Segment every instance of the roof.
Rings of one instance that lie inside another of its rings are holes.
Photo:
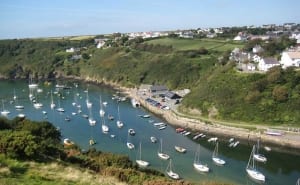
[[[171,91],[169,91],[165,93],[165,97],[172,99],[177,99],[182,97],[177,94]]]
[[[300,59],[300,52],[298,51],[294,52],[287,52],[288,56],[292,59]]]
[[[264,58],[264,63],[267,64],[279,64],[279,62],[274,58]]]
[[[150,87],[150,90],[153,91],[167,91],[168,89],[166,86],[162,85],[154,85]]]

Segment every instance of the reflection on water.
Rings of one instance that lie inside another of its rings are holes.
[[[24,81],[0,81],[0,99],[5,100],[5,108],[12,112],[7,117],[12,118],[16,116],[20,113],[24,113],[26,117],[35,120],[48,120],[61,130],[63,138],[69,138],[85,150],[94,147],[99,150],[128,155],[134,162],[138,155],[137,150],[140,141],[142,144],[142,155],[143,159],[150,162],[149,168],[153,168],[158,170],[164,172],[167,166],[168,162],[158,158],[157,153],[159,149],[159,142],[155,143],[151,142],[150,137],[154,136],[158,139],[163,138],[163,151],[171,156],[174,169],[183,178],[196,182],[204,180],[218,180],[236,184],[247,184],[251,185],[256,183],[247,176],[245,170],[251,151],[252,145],[244,144],[240,144],[235,148],[228,148],[228,140],[219,142],[219,154],[227,163],[223,166],[217,166],[211,161],[211,156],[215,146],[212,142],[207,142],[207,138],[197,139],[201,145],[200,154],[200,160],[208,165],[211,171],[206,174],[202,174],[193,169],[194,156],[197,144],[185,136],[176,133],[174,129],[169,124],[165,130],[159,130],[152,124],[164,121],[141,108],[133,108],[129,100],[117,102],[112,96],[117,93],[110,89],[90,84],[80,83],[77,88],[71,82],[67,85],[73,88],[70,89],[60,90],[55,89],[55,84],[49,85],[44,85],[40,83],[40,87],[43,91],[38,93],[36,90],[31,92],[44,106],[39,109],[35,109],[29,99],[29,93],[28,84]],[[278,185],[283,184],[295,184],[300,175],[300,161],[298,156],[271,151],[267,152],[261,149],[261,151],[268,159],[266,164],[259,163],[258,168],[266,177],[266,184]],[[110,132],[107,134],[102,133],[101,126],[101,121],[99,113],[100,107],[100,102],[99,100],[100,94],[103,102],[107,102],[107,106],[103,106],[106,113],[105,122],[110,128]],[[49,92],[53,90],[53,98],[57,107],[61,105],[65,110],[64,114],[50,108],[51,97]],[[18,103],[25,106],[24,110],[17,111],[14,107],[13,98],[15,90],[18,99]],[[119,104],[120,116],[125,126],[119,130],[116,123],[118,116],[118,105]],[[88,115],[92,115],[96,122],[96,126],[90,126],[88,119],[83,117],[84,114]],[[186,148],[187,152],[184,154],[176,152],[174,148],[175,144]],[[89,99],[93,105],[90,113],[86,106],[87,88]],[[136,146],[136,150],[129,150],[126,145],[128,139]],[[128,128],[134,128],[136,135],[128,137]],[[97,141],[97,144],[90,146],[88,141],[92,138]],[[111,114],[115,119],[110,121],[106,116]],[[140,115],[150,114],[150,118],[144,118]],[[66,117],[70,117],[70,121],[65,120]],[[112,139],[111,134],[117,136]],[[76,106],[71,104],[76,101]],[[47,114],[43,113],[45,110]]]

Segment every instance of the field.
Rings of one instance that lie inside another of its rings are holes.
[[[203,47],[209,50],[213,50],[220,51],[222,52],[227,50],[231,50],[237,47],[241,49],[244,45],[243,43],[239,43],[231,41],[212,39],[187,39],[169,38],[160,38],[162,39],[157,39],[148,41],[145,43],[152,44],[171,45],[177,50],[194,50]]]

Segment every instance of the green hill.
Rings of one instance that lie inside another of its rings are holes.
[[[165,84],[171,89],[180,89],[187,88],[191,89],[191,93],[184,98],[180,110],[188,114],[190,109],[198,109],[204,118],[211,117],[215,119],[238,122],[240,121],[257,124],[290,125],[299,126],[300,90],[300,73],[294,69],[283,70],[276,68],[265,74],[256,73],[252,74],[241,73],[235,69],[235,64],[227,61],[229,55],[229,51],[236,47],[243,48],[247,43],[238,43],[222,39],[194,39],[162,38],[146,41],[140,39],[130,40],[124,37],[120,39],[113,39],[107,42],[112,46],[105,49],[96,49],[94,41],[90,38],[86,39],[48,39],[4,40],[0,41],[0,73],[2,77],[11,78],[26,78],[30,75],[41,78],[50,78],[61,76],[79,77],[83,79],[90,79],[101,82],[103,80],[116,82],[126,87],[136,87],[143,83],[150,84]],[[72,47],[79,48],[76,52],[68,54],[65,50]]]

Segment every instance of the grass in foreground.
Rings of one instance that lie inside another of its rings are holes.
[[[0,185],[12,185],[16,184],[31,185],[35,184],[42,185],[58,185],[56,184],[65,185],[69,184],[76,185],[101,185],[124,185],[127,183],[120,182],[116,179],[112,177],[104,176],[97,174],[94,172],[89,170],[76,167],[70,165],[66,166],[57,162],[46,163],[28,162],[23,162],[11,159],[8,159],[1,155],[0,160]]]

